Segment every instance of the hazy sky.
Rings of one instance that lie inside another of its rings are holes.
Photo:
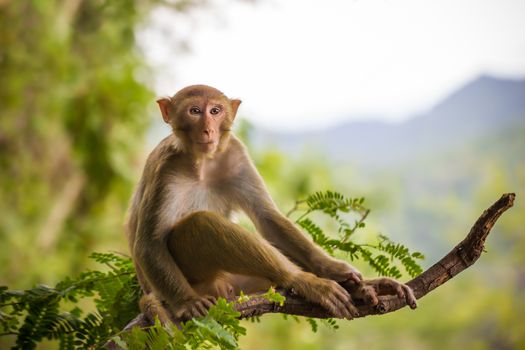
[[[160,28],[149,28],[141,36],[149,58],[157,69],[156,93],[169,96],[186,85],[202,83],[217,87],[229,96],[242,98],[241,115],[262,126],[291,129],[308,129],[326,126],[351,117],[374,114],[397,121],[429,108],[455,88],[483,73],[520,78],[525,76],[525,0],[260,0],[256,5],[244,2],[210,0],[212,6],[184,17],[164,11],[156,11],[153,17],[163,28],[179,37],[188,37],[191,51],[183,56],[172,48],[164,36],[158,35]]]

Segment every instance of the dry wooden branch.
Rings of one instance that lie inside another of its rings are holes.
[[[482,253],[485,241],[490,231],[501,214],[512,206],[515,198],[515,194],[510,193],[504,195],[482,214],[472,227],[466,238],[444,257],[434,265],[407,283],[412,288],[417,299],[421,298],[428,293],[446,282],[476,262]],[[241,314],[240,318],[247,318],[253,316],[257,316],[267,313],[281,313],[319,318],[333,317],[319,305],[307,302],[300,297],[281,289],[280,293],[286,296],[286,300],[282,306],[256,295],[252,295],[249,301],[236,304],[236,308]],[[380,296],[378,304],[374,306],[363,304],[357,304],[361,317],[392,312],[406,306],[406,301],[395,296]],[[152,324],[142,313],[129,323],[125,329],[130,329],[135,326],[144,327]]]

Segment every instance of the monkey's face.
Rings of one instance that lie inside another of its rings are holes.
[[[179,129],[187,134],[191,143],[191,148],[197,153],[213,154],[217,150],[222,133],[226,131],[222,124],[226,125],[225,121],[228,115],[228,111],[222,100],[202,98],[193,98],[188,100],[180,112],[178,125],[180,125]]]
[[[219,149],[227,142],[230,129],[238,107],[241,101],[239,100],[230,100],[221,92],[214,88],[202,85],[197,85],[184,88],[171,98],[158,100],[159,105],[165,122],[171,125],[174,132],[184,144],[186,150],[199,154],[213,155]]]

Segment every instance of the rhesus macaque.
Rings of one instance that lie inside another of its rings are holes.
[[[217,298],[236,295],[242,290],[246,293],[266,290],[272,285],[290,288],[307,300],[320,304],[335,317],[350,319],[358,315],[350,294],[337,282],[350,281],[355,287],[355,294],[375,303],[381,290],[404,297],[409,305],[415,306],[415,299],[409,287],[389,279],[363,281],[360,273],[347,263],[333,258],[309,240],[278,210],[241,142],[230,131],[241,100],[228,98],[215,88],[197,84],[183,89],[170,98],[162,98],[157,101],[164,121],[171,126],[173,133],[162,141],[149,156],[141,179],[132,200],[127,228],[130,247],[140,283],[145,295],[141,301],[141,309],[150,317],[156,314],[164,322],[174,318],[190,318],[205,315]],[[230,213],[237,210],[244,211],[253,222],[259,234],[250,232],[229,220]]]

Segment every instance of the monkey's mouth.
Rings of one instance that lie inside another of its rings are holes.
[[[209,141],[205,142],[197,141],[195,142],[196,148],[199,152],[207,153],[214,152],[216,148],[218,143],[215,141]]]

